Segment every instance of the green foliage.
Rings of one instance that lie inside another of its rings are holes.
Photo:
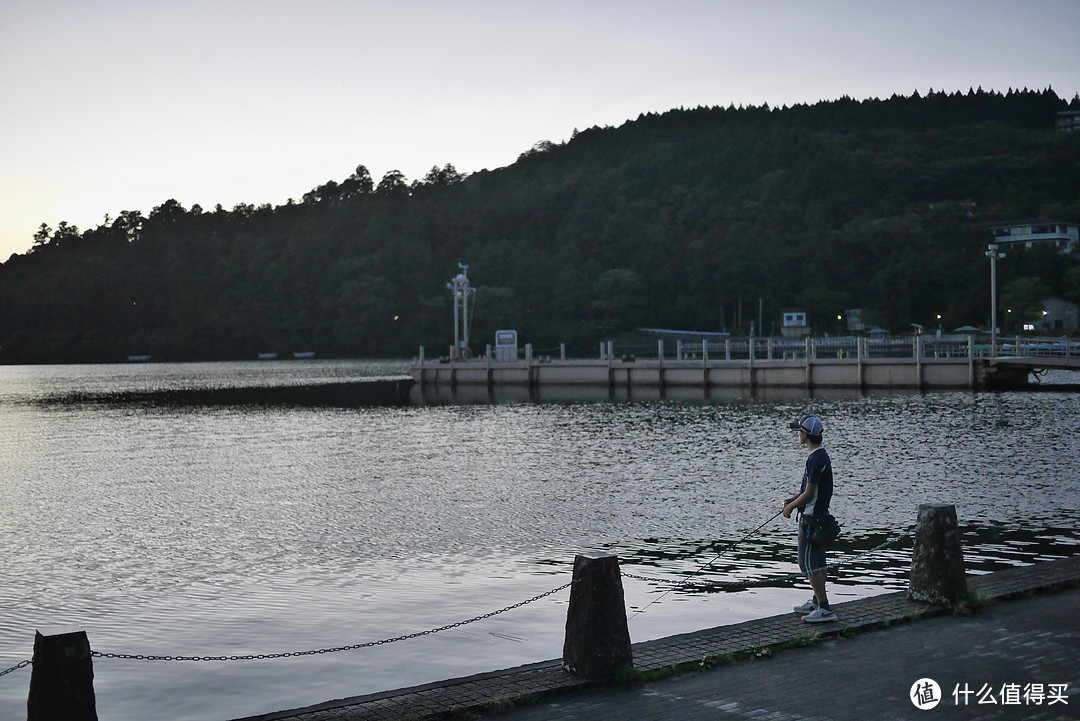
[[[389,171],[376,185],[363,165],[341,182],[331,180],[285,205],[203,209],[169,199],[148,212],[126,211],[90,230],[41,224],[30,251],[0,264],[0,359],[9,362],[112,360],[146,352],[163,359],[250,358],[258,352],[316,351],[320,355],[399,357],[448,346],[453,333],[446,281],[467,261],[475,288],[472,342],[480,350],[500,328],[515,328],[522,341],[547,349],[565,341],[572,353],[591,353],[597,342],[641,326],[746,333],[763,305],[766,330],[775,329],[783,307],[803,306],[818,332],[838,332],[837,314],[859,307],[878,324],[899,332],[911,323],[988,326],[989,269],[983,252],[991,237],[982,222],[1044,216],[1080,221],[1080,133],[1054,133],[1055,113],[1067,105],[1050,90],[991,93],[978,90],[857,102],[849,98],[788,108],[702,108],[644,115],[620,127],[586,128],[561,145],[542,140],[507,168],[464,176],[447,163],[410,184],[399,171]],[[1076,263],[1051,251],[1019,250],[998,265],[1001,299],[1026,308],[1037,295],[1080,298]]]
[[[1064,280],[1062,294],[1063,297],[1074,302],[1080,302],[1080,264],[1067,269],[1064,275]]]
[[[1014,321],[1038,320],[1042,315],[1043,301],[1051,292],[1050,286],[1037,277],[1024,277],[1012,281],[1004,286],[1001,298],[1002,306],[1006,308],[1006,312],[1013,312],[1016,317]]]
[[[595,298],[592,302],[592,309],[604,327],[616,330],[631,330],[644,311],[644,297],[645,287],[641,279],[635,271],[623,267],[602,272],[593,289]]]

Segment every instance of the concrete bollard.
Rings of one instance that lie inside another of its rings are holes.
[[[37,631],[35,635],[32,672],[27,705],[27,721],[97,721],[91,648],[85,631],[69,628],[51,628]]]
[[[955,505],[938,503],[920,505],[915,535],[908,595],[912,600],[938,604],[953,604],[968,592]]]
[[[563,654],[563,666],[569,673],[588,678],[609,678],[622,670],[633,668],[633,664],[618,557],[609,554],[579,555],[575,559],[571,592],[567,618]]]

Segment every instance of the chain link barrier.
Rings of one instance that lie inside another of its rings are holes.
[[[469,619],[431,629],[390,638],[342,646],[310,650],[262,654],[207,656],[185,656],[132,654],[91,651],[92,657],[126,660],[151,661],[233,661],[264,660],[310,656],[354,650],[379,646],[429,635],[475,623],[524,606],[560,592],[570,587],[573,582],[569,582],[556,588],[515,604]]]
[[[27,659],[9,668],[0,671],[0,678],[15,671],[28,666],[32,664],[32,659]]]
[[[91,651],[91,656],[99,658],[146,661],[240,661],[291,658],[318,655],[370,648],[434,634],[479,622],[535,602],[565,590],[573,585],[572,581],[525,600],[485,614],[435,628],[389,638],[349,645],[308,650],[261,654],[197,656],[135,654]],[[693,577],[719,559],[718,557],[693,574],[678,580],[664,579],[623,572],[623,577],[670,587],[668,591],[686,587],[697,587],[726,589],[737,591],[753,587],[775,585],[804,578],[805,574],[801,572],[751,581],[713,581]],[[841,568],[911,537],[915,530],[914,524],[907,531],[872,548],[826,566],[822,570],[829,571]],[[0,678],[33,664],[33,659],[27,659],[11,667],[0,670]],[[1004,524],[997,529],[1006,532],[1013,529]]]
[[[525,600],[488,613],[465,620],[426,630],[389,638],[349,645],[308,650],[261,654],[195,656],[133,654],[91,651],[91,656],[99,658],[146,661],[235,661],[264,660],[310,656],[370,648],[434,634],[479,622],[535,602],[565,590],[573,585],[572,581]],[[801,572],[751,581],[713,581],[694,578],[696,574],[718,560],[719,556],[692,574],[679,580],[664,579],[623,572],[622,577],[669,586],[669,591],[684,587],[701,587],[740,590],[752,587],[774,585],[804,578],[805,574]],[[915,530],[914,524],[907,531],[872,548],[817,570],[835,570],[910,538]],[[11,667],[0,670],[0,678],[33,664],[33,659],[27,659]],[[1006,523],[997,530],[1006,531],[1012,530]]]
[[[136,661],[220,662],[265,660],[311,656],[370,648],[426,636],[479,622],[535,602],[565,590],[573,585],[572,581],[515,604],[465,620],[430,629],[389,638],[341,646],[307,650],[260,654],[198,656],[137,654],[91,651],[91,656],[99,658]],[[680,580],[662,579],[623,572],[624,577],[677,588],[695,586],[701,587],[743,589],[751,587],[777,584],[805,577],[801,572],[783,576],[753,581],[711,581],[689,577]],[[912,535],[914,526],[908,531],[873,548],[846,559],[826,566],[824,570],[836,569],[902,541]],[[0,677],[31,665],[33,659],[27,659],[9,668],[0,670]]]
[[[752,587],[772,585],[805,578],[805,574],[801,572],[792,573],[784,576],[761,579],[754,581],[713,581],[695,578],[691,576],[679,580],[663,579],[632,574],[623,572],[623,577],[670,586],[674,589],[684,587],[730,588],[734,590],[741,590]],[[873,548],[862,552],[856,555],[815,570],[815,572],[834,570],[909,538],[914,533],[914,525],[908,531]]]

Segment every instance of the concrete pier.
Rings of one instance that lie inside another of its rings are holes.
[[[642,387],[677,388],[776,388],[943,389],[981,388],[988,386],[992,374],[983,360],[963,358],[878,358],[778,359],[704,359],[680,360],[627,358],[616,359],[560,360],[538,360],[501,363],[478,360],[451,362],[428,361],[411,366],[412,380],[421,385],[520,386],[566,386],[624,388]],[[1026,383],[1027,371],[1010,375],[1011,383]]]
[[[428,360],[422,346],[409,371],[419,386],[554,387],[572,386],[600,388],[709,388],[964,389],[999,389],[1028,387],[1031,372],[1048,369],[1080,370],[1080,340],[1017,337],[994,347],[976,345],[974,336],[938,338],[922,335],[883,339],[862,337],[785,339],[781,338],[733,338],[718,342],[664,344],[662,340],[652,347],[616,347],[610,340],[600,344],[599,358],[568,360],[563,345],[556,357],[535,353],[528,343],[524,353],[492,358],[490,348],[485,356],[463,360],[452,356]]]

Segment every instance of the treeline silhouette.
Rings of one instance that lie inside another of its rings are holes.
[[[259,352],[316,351],[320,356],[407,357],[422,345],[442,354],[452,339],[451,303],[446,285],[463,261],[475,288],[472,343],[481,350],[499,328],[513,328],[540,349],[566,342],[573,352],[592,352],[600,340],[641,327],[748,333],[762,308],[765,333],[777,332],[783,307],[805,307],[816,332],[844,332],[837,316],[861,307],[868,322],[900,333],[912,323],[949,328],[989,323],[988,221],[1035,217],[1080,220],[1080,133],[1054,132],[1056,113],[1080,103],[1059,98],[1053,90],[989,92],[978,90],[857,101],[850,98],[791,107],[710,107],[646,114],[619,127],[589,127],[563,143],[539,142],[509,167],[463,175],[447,164],[412,183],[395,170],[376,183],[362,164],[348,179],[329,182],[282,206],[186,207],[171,198],[148,212],[125,211],[94,229],[41,225],[30,251],[0,264],[0,360],[7,362],[109,361],[143,353],[158,359],[253,358]],[[1052,295],[1080,300],[1080,264],[1049,249],[1012,253],[999,266],[999,295],[1015,323]]]

